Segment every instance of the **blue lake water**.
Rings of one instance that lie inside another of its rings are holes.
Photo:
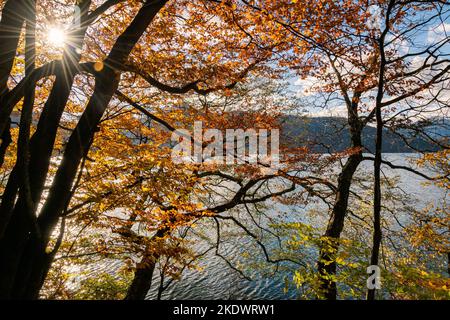
[[[210,250],[200,261],[199,266],[202,270],[185,270],[180,280],[173,281],[171,285],[163,292],[162,299],[291,299],[297,296],[296,290],[284,291],[285,286],[284,281],[285,277],[291,279],[293,275],[286,271],[280,271],[270,277],[262,277],[260,272],[244,266],[240,267],[251,280],[244,279],[239,273],[234,270],[221,258],[215,255],[215,250]],[[389,177],[400,176],[398,185],[409,198],[413,201],[415,206],[424,206],[431,203],[439,205],[447,195],[440,189],[433,186],[424,186],[425,179],[404,170],[393,170],[384,166],[384,173]],[[220,254],[225,257],[235,265],[239,266],[239,261],[242,252],[250,246],[252,241],[249,237],[244,238],[237,236],[235,231],[231,228],[225,232],[229,234],[229,239],[220,248]],[[196,238],[196,248],[199,253],[213,245],[215,240],[215,224],[206,224],[198,227],[207,235],[211,237],[210,242]],[[415,158],[415,154],[383,154],[384,158],[398,165],[411,165],[408,159]],[[147,299],[156,299],[160,276],[156,274],[153,281],[152,289],[149,293]],[[372,173],[373,163],[365,160],[359,168],[359,173]],[[263,259],[263,252],[255,246],[253,251],[255,261]],[[289,207],[284,207],[282,211],[289,211]],[[326,213],[321,219],[326,222]],[[302,210],[297,208],[295,214]]]

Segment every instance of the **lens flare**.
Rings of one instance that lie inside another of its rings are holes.
[[[47,37],[49,42],[50,43],[55,46],[60,47],[64,46],[64,45],[66,41],[66,35],[64,31],[60,28],[56,27],[53,27],[49,29]]]

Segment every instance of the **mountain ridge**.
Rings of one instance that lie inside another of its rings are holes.
[[[312,151],[321,153],[330,152],[338,152],[343,151],[351,146],[347,119],[340,117],[304,117],[288,115],[283,117],[281,129],[281,141],[298,147],[303,146],[308,146]],[[434,152],[440,149],[437,145],[423,138],[406,128],[399,129],[396,133],[386,128],[383,131],[383,137],[382,152],[387,153],[412,153],[420,151],[427,152]],[[440,125],[435,121],[431,121],[425,125],[419,123],[428,135],[440,138],[450,136],[450,119],[445,118]],[[362,140],[365,151],[374,152],[375,148],[376,128],[367,124],[363,130],[362,135]]]

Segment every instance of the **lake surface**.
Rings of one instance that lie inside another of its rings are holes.
[[[246,280],[237,272],[231,269],[223,259],[215,255],[214,249],[201,259],[199,265],[204,269],[200,270],[185,270],[180,280],[174,282],[162,293],[162,299],[292,299],[296,297],[295,289],[284,293],[284,277],[292,279],[292,275],[285,271],[280,272],[269,278],[262,277],[258,271],[246,270],[246,275],[250,276],[251,280]],[[388,177],[400,176],[399,186],[415,201],[417,206],[426,206],[429,202],[439,205],[445,197],[444,191],[433,186],[424,186],[425,179],[404,170],[393,170],[385,166],[383,170]],[[236,262],[241,253],[250,245],[249,238],[230,237],[230,241],[220,248],[220,254]],[[384,158],[398,165],[409,165],[408,158],[417,157],[413,154],[383,154]],[[147,297],[154,300],[157,296],[157,288],[160,280],[159,275],[155,275],[152,288]],[[373,162],[365,160],[360,167],[359,171],[371,173],[373,169]],[[205,241],[199,241],[196,245],[199,252],[208,248],[212,244]],[[255,260],[264,258],[262,251],[255,248],[254,252]],[[212,227],[211,235],[213,239],[215,231]]]

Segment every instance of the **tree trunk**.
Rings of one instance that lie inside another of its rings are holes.
[[[377,106],[376,114],[377,124],[376,147],[376,151],[374,165],[374,204],[373,208],[374,212],[374,222],[373,243],[370,264],[374,266],[378,265],[379,255],[380,248],[382,239],[381,220],[381,177],[380,177],[382,157],[381,155],[382,141],[382,131],[383,125],[381,117],[381,108]],[[367,295],[367,300],[375,300],[376,289],[374,288],[368,290]]]
[[[112,70],[108,68],[102,74],[97,77],[96,82],[101,84],[97,87],[84,113],[70,138],[65,151],[63,159],[58,169],[46,200],[38,218],[38,225],[41,232],[41,238],[33,237],[22,254],[21,265],[19,268],[20,272],[16,275],[17,281],[15,291],[20,294],[14,298],[23,298],[34,299],[38,297],[39,290],[42,285],[49,268],[49,256],[46,252],[47,245],[50,240],[51,234],[57,223],[62,213],[64,206],[69,200],[71,188],[81,159],[86,152],[90,142],[93,137],[104,111],[118,85],[118,75]]]
[[[0,24],[0,98],[7,90],[7,83],[16,53],[17,48],[25,17],[24,10],[27,1],[23,0],[8,0],[2,10],[2,16]]]
[[[42,112],[35,132],[30,141],[30,161],[29,175],[31,194],[31,198],[34,203],[38,203],[42,194],[49,167],[59,122],[70,94],[80,56],[72,46],[65,50],[61,63],[54,72],[56,77],[51,93],[45,104]],[[5,190],[1,205],[2,219],[0,219],[0,239],[1,239],[9,219],[14,214],[19,214],[18,210],[13,209],[14,203],[19,187],[18,183],[14,183],[16,179],[15,174],[9,177],[14,181],[9,181]],[[86,20],[90,1],[84,1],[81,5],[81,21]],[[78,39],[78,45],[81,45],[86,29],[81,27],[74,36],[74,39]],[[20,196],[15,207],[19,208],[23,208],[22,202],[26,200]],[[13,171],[23,171],[18,169],[17,164]]]
[[[328,275],[334,276],[336,273],[336,267],[335,258],[338,251],[339,245],[338,241],[342,232],[347,211],[350,189],[353,176],[357,168],[362,161],[362,152],[357,152],[359,153],[350,156],[347,161],[342,171],[339,176],[335,202],[327,228],[324,237],[332,242],[328,244],[325,242],[319,253],[318,270],[320,277],[320,289],[325,299],[330,300],[335,300],[337,295],[336,281],[329,279],[322,278]]]
[[[374,167],[374,203],[373,207],[374,217],[374,224],[373,243],[371,257],[370,261],[372,266],[378,266],[379,254],[382,239],[381,218],[381,174],[382,152],[383,130],[383,122],[381,109],[384,92],[386,60],[385,49],[385,37],[387,36],[390,26],[389,20],[391,11],[395,4],[395,0],[390,0],[388,6],[386,13],[386,23],[385,28],[378,40],[378,47],[380,55],[380,60],[378,84],[375,110],[376,120],[376,145]],[[368,289],[367,296],[367,300],[375,300],[376,288]]]
[[[128,290],[126,295],[125,300],[144,300],[147,294],[151,287],[152,283],[152,279],[156,263],[160,259],[160,254],[154,254],[148,255],[144,254],[139,264],[137,265],[133,280]],[[166,235],[171,231],[168,227],[163,229],[159,229],[146,246],[146,250],[143,252],[148,252],[154,241],[156,241]]]
[[[151,256],[153,257],[143,257],[141,261],[137,266],[132,282],[128,290],[126,295],[125,300],[144,300],[147,294],[151,287],[152,283],[152,279],[156,263],[159,257]]]
[[[11,132],[10,134],[11,124],[11,119],[9,118],[4,131],[0,136],[1,141],[0,146],[0,169],[3,165],[7,150],[12,141]]]
[[[31,198],[31,194],[29,176],[29,152],[30,133],[35,94],[35,89],[34,85],[28,84],[25,88],[25,92],[20,121],[16,164],[17,170],[11,178],[18,182],[15,186],[19,187],[20,196],[24,199],[21,208],[22,208],[21,217],[25,219],[20,221],[22,223],[12,236],[19,240],[18,242],[19,246],[14,248],[13,254],[17,257],[10,257],[6,256],[5,258],[12,258],[3,261],[1,268],[12,269],[16,272],[15,267],[20,255],[17,254],[23,246],[28,235],[28,233],[18,232],[16,231],[26,231],[28,226],[34,226],[35,219],[34,212],[36,207]],[[25,3],[25,11],[22,16],[26,21],[25,44],[25,76],[28,77],[32,73],[35,68],[35,35],[36,13],[36,5],[35,0],[27,0]],[[9,294],[13,284],[13,277],[6,279],[2,276],[0,282],[0,288],[8,288],[1,294]],[[11,248],[4,247],[7,243],[7,239],[3,236],[0,251],[3,259],[5,251],[11,253]],[[3,213],[5,217],[10,217],[9,212]],[[3,222],[8,223],[8,221]]]

